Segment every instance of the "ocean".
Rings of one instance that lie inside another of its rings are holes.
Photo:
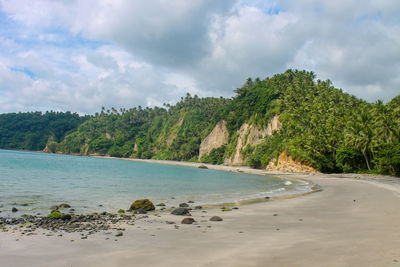
[[[265,176],[198,168],[114,159],[20,151],[0,150],[0,216],[16,216],[24,214],[48,214],[50,206],[66,203],[70,204],[76,213],[88,213],[98,211],[116,212],[120,209],[127,209],[135,199],[148,198],[156,204],[160,202],[166,203],[167,207],[176,206],[181,202],[194,201],[197,205],[225,203],[264,197],[306,192],[311,190],[311,185],[302,181],[291,181]],[[12,207],[17,207],[18,213],[11,213]]]

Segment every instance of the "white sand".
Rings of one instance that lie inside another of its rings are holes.
[[[66,234],[62,237],[47,237],[42,235],[23,237],[15,233],[0,233],[0,266],[199,266],[400,266],[400,186],[397,178],[379,180],[380,177],[362,176],[363,179],[345,178],[336,178],[332,175],[279,174],[283,178],[303,178],[323,186],[323,191],[299,197],[240,206],[238,210],[223,212],[217,209],[210,209],[205,213],[193,210],[192,214],[198,225],[181,225],[180,220],[185,217],[163,214],[159,217],[150,214],[148,219],[140,220],[136,225],[127,227],[123,237],[118,238],[102,233],[90,236],[87,240],[80,240],[78,234]],[[209,168],[240,170],[256,173],[261,171],[246,168],[209,166]],[[216,214],[223,218],[224,222],[209,222],[208,218]],[[165,223],[167,220],[176,222],[180,229]],[[193,165],[189,163],[172,163],[176,164]]]

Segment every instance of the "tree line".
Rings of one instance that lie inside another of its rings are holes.
[[[93,154],[123,157],[197,161],[201,142],[212,130],[218,121],[225,120],[229,133],[228,144],[213,150],[210,154],[203,157],[200,161],[219,164],[234,153],[238,139],[238,131],[245,122],[265,129],[273,116],[278,115],[283,127],[271,136],[264,138],[261,144],[254,146],[249,145],[240,151],[248,160],[247,165],[257,168],[265,167],[272,159],[277,158],[284,151],[301,162],[311,165],[322,172],[357,172],[380,173],[400,176],[400,95],[385,104],[381,101],[369,103],[332,86],[331,80],[319,81],[313,72],[293,70],[288,71],[263,79],[247,79],[243,86],[235,90],[235,96],[229,99],[212,97],[202,98],[188,94],[174,105],[165,104],[161,107],[148,108],[137,107],[129,109],[103,109],[93,116],[80,117],[76,114],[68,113],[25,113],[0,115],[0,147],[39,150],[47,146],[51,151],[87,155]]]

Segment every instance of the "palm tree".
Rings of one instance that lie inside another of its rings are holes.
[[[369,156],[371,153],[371,146],[373,139],[374,135],[373,134],[371,113],[367,110],[369,106],[365,105],[360,109],[358,114],[355,116],[353,120],[349,122],[348,126],[345,133],[345,142],[354,149],[361,152],[365,160],[368,170],[371,170],[370,158]]]

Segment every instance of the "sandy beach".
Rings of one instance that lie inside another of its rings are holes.
[[[197,223],[189,225],[182,225],[181,220],[186,217],[157,212],[148,214],[133,225],[127,226],[123,236],[117,238],[113,234],[99,233],[91,236],[85,240],[81,240],[78,233],[65,234],[61,237],[42,235],[22,236],[18,231],[0,232],[0,266],[192,266],[400,266],[400,184],[398,178],[378,176],[361,175],[292,174],[286,173],[267,173],[289,179],[305,179],[321,186],[322,191],[297,197],[239,206],[232,211],[224,212],[219,209],[194,210],[190,212]],[[243,167],[231,167],[206,165],[210,168],[261,174],[267,172]],[[197,163],[149,161],[161,163],[199,167]],[[214,222],[208,219],[215,215],[222,217],[224,221]]]

